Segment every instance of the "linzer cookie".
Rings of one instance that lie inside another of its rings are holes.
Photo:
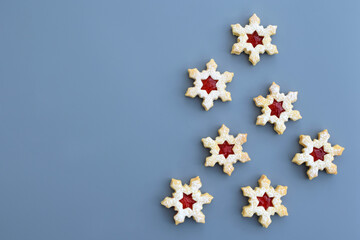
[[[286,128],[285,123],[289,118],[294,121],[298,120],[302,118],[299,111],[293,109],[292,111],[293,105],[291,104],[297,101],[297,92],[290,92],[286,95],[279,92],[281,87],[273,82],[269,89],[270,93],[266,98],[259,96],[253,99],[257,107],[262,107],[262,112],[263,114],[257,117],[256,125],[264,125],[268,122],[275,124],[274,129],[278,134],[283,134]]]
[[[201,139],[205,148],[210,148],[211,156],[207,157],[205,162],[205,166],[213,167],[217,162],[219,165],[223,165],[223,171],[230,176],[234,169],[233,165],[238,161],[245,162],[250,161],[248,153],[241,151],[243,150],[242,146],[247,140],[247,134],[238,134],[235,139],[234,136],[229,134],[229,129],[225,125],[221,125],[223,126],[218,130],[219,136],[215,138],[215,140],[209,137]]]
[[[305,163],[309,168],[307,174],[310,180],[318,176],[318,171],[321,170],[321,171],[325,169],[328,174],[337,174],[337,165],[333,164],[334,156],[338,156],[342,155],[344,148],[338,145],[332,147],[330,143],[328,143],[330,136],[326,129],[319,133],[318,134],[318,139],[311,140],[311,137],[307,135],[300,135],[299,143],[303,146],[302,153],[297,153],[291,162],[293,162],[299,165]]]
[[[260,217],[258,221],[266,228],[272,223],[271,216],[277,213],[281,217],[288,215],[287,209],[282,203],[281,197],[285,196],[287,193],[287,186],[278,185],[275,190],[270,184],[272,182],[263,174],[258,181],[259,187],[252,189],[250,186],[246,187],[242,187],[243,195],[249,198],[249,205],[243,207],[242,215],[245,217],[251,217],[255,214]]]
[[[230,92],[226,91],[226,84],[232,81],[234,74],[229,72],[225,72],[222,74],[216,70],[218,66],[212,58],[206,65],[208,69],[199,72],[197,68],[192,69],[188,69],[189,77],[194,80],[194,87],[190,87],[184,95],[189,97],[194,98],[198,96],[203,99],[202,105],[207,112],[213,105],[213,101],[218,99],[220,97],[223,102],[227,101],[231,101],[231,96]]]
[[[231,53],[238,55],[242,53],[243,51],[247,54],[249,54],[249,61],[255,66],[260,60],[260,54],[262,54],[266,51],[270,55],[277,54],[278,52],[276,45],[271,44],[271,36],[277,33],[276,32],[277,26],[268,25],[265,29],[260,23],[260,19],[254,13],[249,20],[250,24],[243,27],[239,24],[231,25],[233,35],[237,36],[237,43],[233,44]]]
[[[181,180],[172,179],[170,186],[174,190],[173,197],[167,197],[160,203],[168,208],[174,207],[174,208],[177,213],[174,217],[175,223],[177,225],[184,222],[185,217],[192,217],[197,222],[201,223],[205,223],[205,216],[202,212],[203,204],[209,204],[213,198],[209,193],[201,194],[200,189],[202,185],[199,177],[190,179],[190,185],[184,184],[183,186]]]

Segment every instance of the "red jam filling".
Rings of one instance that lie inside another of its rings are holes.
[[[222,144],[218,144],[218,145],[220,149],[219,154],[225,155],[224,156],[226,159],[229,155],[234,154],[233,149],[233,148],[235,144],[230,144],[226,141]]]
[[[313,147],[313,152],[309,155],[313,156],[314,160],[314,162],[318,160],[320,160],[324,161],[324,157],[327,153],[324,151],[324,147],[322,146],[321,148],[317,148]]]
[[[247,43],[251,43],[252,44],[254,48],[258,45],[262,45],[262,41],[264,37],[263,36],[259,36],[257,32],[258,31],[255,31],[251,34],[247,34],[248,38]]]
[[[201,89],[201,90],[205,90],[209,95],[211,91],[216,90],[217,90],[216,83],[217,85],[218,80],[214,80],[210,75],[207,79],[203,80],[201,80],[203,85]]]
[[[262,197],[257,197],[257,198],[259,202],[258,206],[262,206],[266,211],[268,208],[269,207],[273,207],[272,201],[274,197],[269,197],[266,192]]]
[[[281,114],[281,113],[285,111],[283,107],[282,108],[283,102],[283,101],[278,102],[274,99],[272,104],[268,106],[271,110],[271,115],[275,115],[279,118]]]
[[[197,202],[192,198],[192,193],[188,195],[184,193],[183,194],[183,198],[179,201],[182,203],[183,207],[183,209],[189,208],[191,209],[193,208],[193,204]]]

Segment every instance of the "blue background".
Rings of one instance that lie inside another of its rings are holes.
[[[360,5],[359,1],[255,1],[236,0],[230,1],[66,1],[35,0],[31,1],[1,0],[0,8],[0,240],[157,239],[317,239],[360,238],[359,139],[359,41]],[[282,199],[289,212],[289,217],[274,216],[268,229],[262,228],[256,218],[241,217],[242,207],[248,203],[239,190],[243,186],[256,186],[260,174],[266,174],[275,185],[288,185],[288,194]],[[331,143],[345,146],[344,154],[333,161],[338,165],[338,175],[328,175],[322,172],[312,182],[305,177],[307,168],[290,162],[294,154],[301,151],[297,136],[304,134],[314,137],[325,128],[329,130]],[[173,222],[174,211],[159,204],[161,200],[172,193],[169,184],[172,177],[186,182],[199,175],[203,183],[202,191],[214,195],[213,203],[204,206],[206,224],[197,224],[191,218],[176,227]],[[231,48],[236,39],[231,33],[230,24],[246,24],[253,12],[259,16],[263,25],[278,25],[278,30],[272,41],[278,46],[279,55],[262,55],[259,63],[254,68],[248,60],[248,55],[230,55]],[[276,135],[272,125],[255,126],[256,117],[260,112],[251,99],[259,95],[266,96],[272,80],[279,84],[282,92],[299,91],[299,97],[293,108],[301,111],[302,121],[288,122],[284,135]],[[219,71],[231,71],[236,75],[227,88],[232,94],[232,102],[217,101],[209,112],[203,111],[201,100],[184,97],[185,90],[193,84],[187,73],[188,68],[204,69],[211,57],[217,62]],[[216,137],[218,128],[224,123],[230,128],[231,134],[248,133],[248,142],[243,145],[252,160],[246,164],[237,163],[231,178],[223,173],[221,167],[206,168],[203,164],[210,151],[200,144],[203,137]]]

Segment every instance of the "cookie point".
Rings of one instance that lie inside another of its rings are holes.
[[[251,23],[255,22],[256,23],[260,23],[260,19],[255,13],[250,17],[249,22]]]
[[[201,181],[199,176],[197,176],[193,178],[192,177],[191,182],[194,181]]]
[[[335,146],[338,146],[340,150],[339,155],[343,155],[342,154],[345,149],[345,148],[338,145]]]
[[[279,87],[279,85],[274,82],[272,82],[272,86],[276,86]]]
[[[317,175],[315,176],[309,173],[309,169],[307,173],[309,180],[315,179],[313,178],[317,177]]]
[[[209,107],[203,103],[202,105],[207,112],[208,110],[213,106]]]

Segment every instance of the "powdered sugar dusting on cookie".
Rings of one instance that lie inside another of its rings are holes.
[[[229,135],[229,129],[225,125],[221,125],[223,126],[218,130],[219,136],[215,138],[215,140],[209,137],[201,139],[205,147],[210,149],[211,156],[207,157],[205,162],[205,166],[213,167],[217,163],[223,166],[223,171],[230,176],[234,169],[233,164],[239,161],[244,163],[251,160],[247,153],[242,151],[243,150],[242,146],[247,140],[247,134],[238,134],[235,139],[234,135]]]
[[[253,189],[250,186],[241,188],[244,196],[249,197],[249,205],[243,207],[242,215],[245,217],[251,217],[255,214],[259,217],[259,221],[263,226],[267,228],[271,223],[271,216],[276,213],[280,216],[288,216],[287,208],[282,204],[281,198],[287,194],[287,187],[279,185],[274,189],[270,184],[270,180],[264,175],[262,175],[258,182],[260,186]],[[263,198],[266,193],[266,197],[269,197],[271,204],[267,209],[259,202],[259,199]]]
[[[291,162],[293,162],[299,165],[305,163],[309,168],[307,174],[310,180],[318,176],[318,171],[321,170],[321,171],[325,169],[328,174],[337,174],[337,165],[333,164],[334,156],[338,156],[342,155],[344,148],[338,145],[332,146],[328,142],[330,135],[326,129],[318,134],[318,139],[311,140],[311,137],[307,135],[301,135],[299,142],[304,148],[302,149],[302,153],[297,153]]]
[[[177,225],[185,221],[185,217],[192,217],[196,222],[205,223],[205,216],[202,212],[203,204],[209,204],[213,198],[209,193],[201,194],[200,189],[202,185],[199,177],[195,177],[190,180],[190,185],[184,184],[183,186],[181,181],[176,179],[172,179],[170,186],[174,190],[173,197],[167,197],[160,203],[168,208],[174,207],[174,208],[177,213],[174,217],[175,223]],[[184,205],[185,201],[188,203]],[[184,200],[184,197],[188,199]]]
[[[206,65],[208,69],[199,72],[197,68],[192,69],[188,69],[189,75],[190,78],[195,80],[194,83],[194,87],[190,87],[184,95],[189,97],[194,98],[198,96],[203,99],[202,105],[206,111],[213,107],[213,102],[219,98],[224,102],[227,101],[231,101],[231,96],[230,92],[226,91],[226,84],[232,81],[234,74],[229,72],[225,72],[222,74],[216,70],[218,66],[212,58]],[[211,81],[210,83],[206,81]]]
[[[257,119],[256,125],[264,125],[269,122],[275,125],[274,130],[279,134],[283,134],[286,128],[285,123],[289,118],[294,121],[296,121],[302,118],[299,111],[293,109],[292,103],[297,102],[297,92],[290,92],[286,95],[280,92],[280,86],[273,82],[269,89],[270,93],[266,98],[259,96],[253,99],[257,107],[262,107],[262,115],[258,116]],[[274,114],[276,106],[273,106],[275,102],[280,103],[283,110],[280,115]]]
[[[260,19],[254,13],[249,20],[249,25],[243,27],[239,24],[235,24],[231,25],[232,29],[233,35],[238,36],[237,43],[233,44],[231,53],[238,55],[244,51],[245,53],[250,55],[248,60],[255,66],[260,60],[260,54],[262,54],[266,51],[270,55],[277,54],[278,52],[276,45],[271,44],[271,36],[277,33],[276,32],[277,26],[268,25],[265,29],[260,23]]]

